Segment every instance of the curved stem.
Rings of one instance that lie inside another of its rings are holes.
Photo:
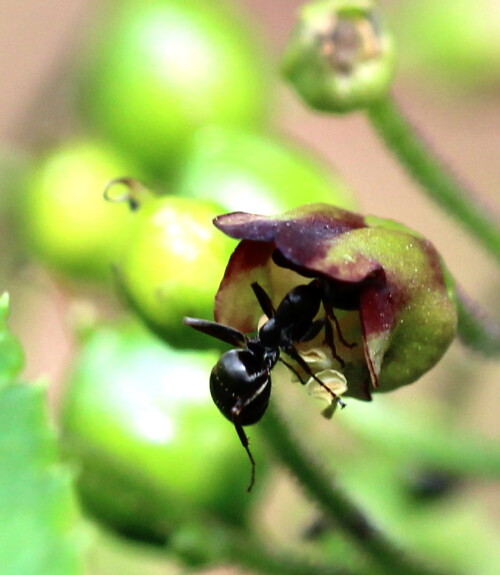
[[[458,335],[462,343],[474,350],[479,352],[488,357],[500,357],[500,325],[493,319],[485,315],[471,299],[459,288],[457,288],[458,331]]]
[[[392,98],[388,97],[372,105],[367,112],[372,123],[379,135],[414,179],[419,182],[429,196],[451,215],[456,219],[500,262],[500,226],[474,196],[473,192],[463,187],[457,180],[441,163],[417,134],[415,130],[401,112]]]
[[[365,513],[357,507],[337,485],[334,481],[317,463],[312,461],[272,404],[260,424],[265,427],[265,435],[275,453],[296,477],[311,497],[320,505],[322,510],[342,529],[365,554],[387,573],[403,573],[407,575],[437,575],[437,571],[416,561],[407,555],[383,534]]]
[[[364,571],[355,573],[350,568],[320,564],[308,558],[301,558],[288,552],[280,553],[267,549],[263,544],[246,531],[242,532],[215,522],[209,522],[205,523],[199,522],[181,527],[170,541],[168,549],[172,552],[188,566],[199,567],[206,567],[212,565],[230,564],[268,575],[326,575],[361,575]]]

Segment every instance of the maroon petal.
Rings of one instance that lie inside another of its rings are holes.
[[[361,293],[359,309],[365,356],[373,387],[378,388],[378,378],[386,352],[390,345],[392,332],[395,324],[395,313],[389,288],[385,284],[377,282],[366,286]]]
[[[258,282],[267,292],[271,292],[271,280],[268,264],[275,246],[268,242],[254,242],[247,239],[238,244],[230,259],[223,278],[216,296],[214,316],[216,321],[233,327],[243,332],[248,333],[255,330],[258,318],[262,313],[251,286],[252,282]]]
[[[274,241],[278,244],[286,240],[301,243],[305,237],[309,238],[313,241],[337,236],[347,231],[365,226],[364,218],[358,214],[325,204],[309,204],[277,216],[264,216],[242,212],[235,212],[217,217],[214,221],[215,226],[229,236],[236,239],[246,239],[256,241]]]

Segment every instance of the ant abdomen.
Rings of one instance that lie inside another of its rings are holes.
[[[223,354],[213,369],[210,378],[210,391],[215,404],[224,416],[232,422],[241,425],[252,425],[261,419],[268,405],[271,391],[271,384],[270,371],[262,362],[257,360],[255,354],[246,349],[232,349]]]

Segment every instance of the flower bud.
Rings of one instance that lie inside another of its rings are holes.
[[[370,0],[321,0],[306,5],[302,10],[284,58],[283,67],[284,74],[307,104],[316,110],[341,113],[363,108],[385,96],[391,84],[394,67],[394,52],[392,39],[379,20],[379,15]]]

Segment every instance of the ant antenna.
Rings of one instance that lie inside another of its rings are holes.
[[[241,425],[235,423],[235,428],[241,442],[247,454],[251,464],[251,471],[250,482],[246,492],[250,493],[252,491],[255,481],[255,474],[256,464],[252,454],[249,447],[249,441],[247,436]]]
[[[252,282],[251,286],[262,310],[267,317],[270,318],[274,317],[275,313],[275,309],[269,296],[265,290],[256,282]]]

